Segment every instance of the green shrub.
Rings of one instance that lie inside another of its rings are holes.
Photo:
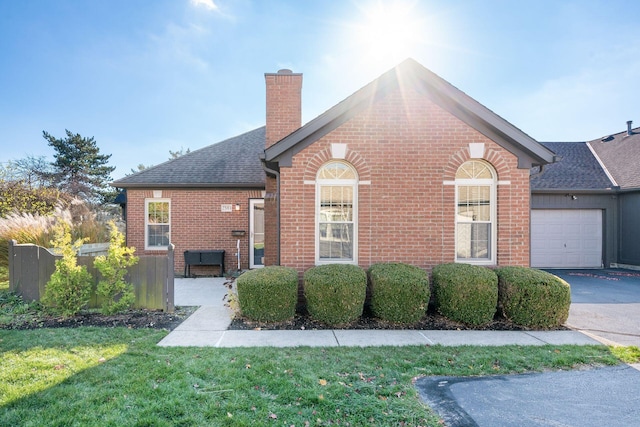
[[[484,267],[465,264],[442,264],[435,267],[432,272],[433,280],[435,305],[438,312],[449,319],[471,325],[479,326],[492,321],[497,310],[498,290],[498,282],[497,275],[491,270]]]
[[[76,254],[83,241],[78,239],[73,245],[71,241],[70,226],[66,223],[62,222],[53,229],[55,237],[51,244],[63,257],[55,261],[55,270],[46,284],[42,302],[46,307],[65,316],[72,316],[78,313],[89,302],[92,289],[92,277],[85,266],[78,266]]]
[[[313,318],[330,325],[341,325],[349,323],[359,318],[362,314],[366,292],[367,277],[365,271],[358,266],[346,264],[329,264],[310,268],[304,275],[304,293],[309,313]]]
[[[419,321],[424,315],[428,306],[430,295],[429,281],[427,273],[423,270],[415,266],[399,263],[384,263],[371,266],[368,271],[371,285],[371,303],[373,314],[377,317],[391,322],[409,324]]]
[[[528,327],[541,328],[549,328],[558,326],[564,323],[568,317],[571,299],[570,284],[550,273],[539,270],[523,267],[503,267],[496,270],[499,280],[499,301],[498,306],[504,317],[516,324]]]
[[[237,278],[237,294],[239,306],[242,314],[251,319],[259,321],[284,321],[294,317],[298,294],[298,274],[296,269],[278,266],[269,266],[263,268],[249,271],[244,273]]]
[[[139,261],[138,257],[134,256],[135,248],[131,247],[126,247],[124,243],[125,240],[123,235],[118,229],[114,222],[110,222],[109,225],[111,230],[110,237],[110,243],[107,255],[96,256],[94,260],[94,265],[101,275],[101,279],[98,283],[97,288],[97,294],[103,297],[101,305],[101,310],[103,314],[114,314],[128,309],[135,301],[135,295],[133,285],[124,281],[124,278],[128,271],[128,267],[135,265]]]

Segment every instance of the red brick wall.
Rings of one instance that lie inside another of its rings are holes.
[[[171,189],[162,191],[162,198],[171,199],[171,241],[175,246],[175,272],[181,276],[184,271],[184,250],[225,250],[225,271],[237,269],[236,248],[237,239],[241,239],[241,268],[248,269],[249,233],[249,198],[262,198],[262,192],[257,190],[194,189]],[[143,255],[163,253],[163,251],[144,251],[145,221],[145,198],[153,198],[153,190],[127,189],[127,245],[136,247],[136,254]],[[191,272],[198,275],[210,275],[219,273],[218,267],[193,266]],[[232,204],[232,212],[221,212],[221,204]],[[245,230],[246,234],[242,237],[232,236],[231,230]],[[240,204],[240,211],[235,210],[235,204]]]
[[[497,191],[497,213],[498,231],[497,265],[529,265],[529,170],[517,169],[517,158],[512,154],[419,94],[411,91],[402,94],[398,91],[373,104],[369,110],[355,117],[296,155],[291,168],[281,167],[281,264],[295,268],[302,272],[315,264],[315,187],[312,183],[320,166],[331,158],[330,143],[347,143],[347,160],[357,169],[360,181],[370,181],[370,185],[358,185],[358,257],[360,266],[366,268],[375,263],[392,261],[405,262],[430,270],[434,265],[455,261],[455,185],[443,185],[443,181],[453,181],[458,167],[469,158],[469,142],[485,143],[484,159],[493,165],[501,182]]]
[[[293,73],[289,70],[281,70],[276,73],[265,73],[266,93],[266,140],[265,144],[267,148],[296,130],[301,126],[301,104],[302,74]],[[266,183],[265,212],[265,265],[278,265],[278,231],[277,212],[278,206],[276,177],[267,176]]]
[[[288,70],[282,70],[277,73],[269,73],[265,74],[266,91],[266,147],[269,147],[301,126],[301,104],[302,74],[296,73],[292,73]]]
[[[264,204],[265,202],[265,243],[264,262],[266,266],[274,265],[278,265],[278,227],[277,214],[278,216],[277,182],[275,177],[266,176],[266,186]]]

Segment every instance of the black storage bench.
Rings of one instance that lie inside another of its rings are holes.
[[[225,250],[188,250],[184,252],[185,269],[184,267],[184,277],[191,277],[191,265],[212,266],[216,266],[220,267],[220,276],[224,276],[224,258]]]

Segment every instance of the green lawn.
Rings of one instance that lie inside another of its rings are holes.
[[[585,365],[620,363],[611,350],[604,346],[486,347],[451,347],[429,346],[360,348],[259,348],[237,349],[193,348],[162,348],[155,345],[165,335],[166,331],[96,328],[46,329],[22,331],[0,330],[0,425],[23,426],[225,426],[314,426],[318,425],[439,426],[438,419],[419,399],[412,383],[415,377],[427,375],[488,375],[551,369],[570,369]]]

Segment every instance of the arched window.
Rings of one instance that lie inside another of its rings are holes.
[[[488,163],[477,160],[470,160],[460,166],[456,174],[456,261],[468,263],[487,264],[495,264],[496,230],[496,175],[494,170]]]
[[[338,262],[357,263],[357,174],[354,168],[346,163],[338,161],[332,161],[319,168],[316,180],[316,263],[333,263]]]

